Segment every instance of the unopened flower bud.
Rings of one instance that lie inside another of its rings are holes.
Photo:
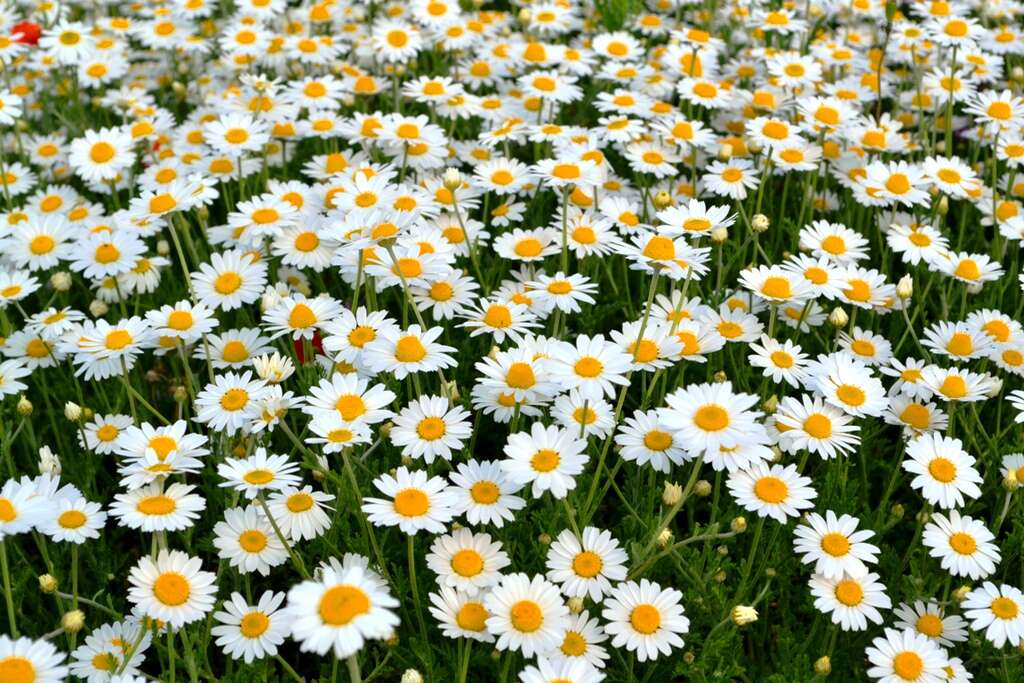
[[[25,417],[30,416],[33,412],[33,404],[23,395],[19,397],[16,409],[20,416]]]
[[[968,585],[962,585],[953,591],[952,596],[953,600],[957,602],[957,603],[961,603],[972,590],[972,586]]]
[[[1014,66],[1011,70],[1010,75],[1010,79],[1017,82],[1024,81],[1024,69],[1020,66]]]
[[[80,610],[77,609],[66,612],[62,618],[61,623],[63,630],[67,633],[78,633],[84,627],[85,621],[85,614]]]
[[[904,275],[899,281],[896,288],[897,295],[900,299],[907,300],[913,295],[913,281],[910,275]]]
[[[670,507],[679,503],[682,499],[683,490],[679,484],[672,482],[665,482],[663,492],[661,498],[663,505]]]
[[[518,13],[517,17],[520,23],[525,24],[531,22],[532,14],[530,10],[526,8],[522,8]]]
[[[165,240],[158,240],[156,247],[157,254],[161,256],[166,256],[170,254],[170,244]]]
[[[456,168],[450,167],[445,170],[443,177],[443,184],[446,189],[453,192],[462,186],[462,179],[460,171]]]
[[[721,145],[718,154],[718,159],[722,161],[726,161],[730,159],[733,155],[734,151],[733,145],[726,143]]]
[[[47,446],[42,446],[39,450],[39,454],[40,458],[38,467],[41,474],[61,475],[62,467],[58,456]]]
[[[727,374],[724,370],[720,370],[715,373],[713,377],[713,381],[717,383],[722,383],[727,382],[729,378]]]
[[[707,480],[702,479],[697,481],[694,487],[694,494],[701,498],[709,496],[712,492],[712,484]]]
[[[381,438],[384,439],[388,438],[394,426],[393,422],[388,421],[379,426],[378,433]]]
[[[552,540],[550,535],[542,532],[538,537],[538,542],[543,546],[547,546],[551,544]]]
[[[1011,469],[1003,479],[1002,484],[1003,488],[1008,492],[1014,491],[1019,488],[1021,483],[1019,480],[1015,471]]]
[[[772,394],[762,403],[762,407],[763,411],[767,414],[772,414],[776,412],[779,402],[779,398],[777,394]]]
[[[843,328],[849,323],[849,316],[843,308],[839,307],[835,307],[829,315],[828,319],[831,325],[837,328]]]
[[[660,191],[653,197],[652,202],[655,208],[659,210],[662,210],[672,205],[672,197],[667,191]]]
[[[824,676],[828,676],[831,672],[832,668],[830,658],[827,656],[823,656],[814,661],[814,670],[817,675]]]
[[[743,626],[757,621],[758,615],[756,609],[751,606],[741,605],[737,605],[732,609],[731,614],[732,621],[738,626]]]
[[[404,671],[400,680],[400,683],[423,683],[424,679],[421,673],[415,669],[410,668]]]
[[[1003,379],[998,377],[993,377],[991,382],[985,394],[990,398],[995,398],[1002,392],[1003,386]]]
[[[59,271],[52,274],[50,281],[50,286],[56,291],[61,292],[65,292],[69,290],[72,284],[72,277],[67,271]]]
[[[905,507],[900,503],[894,503],[890,509],[890,513],[894,518],[898,519],[902,519],[905,513]]]
[[[949,210],[949,202],[948,197],[944,195],[940,199],[937,208],[937,213],[942,216],[947,215]]]
[[[975,282],[967,283],[967,293],[973,296],[979,294],[982,290],[983,286],[982,283]]]
[[[582,598],[578,597],[572,597],[567,602],[567,606],[570,612],[575,615],[579,614],[583,611],[584,607],[584,602]]]
[[[109,306],[103,301],[99,299],[95,299],[89,303],[89,308],[90,314],[94,317],[103,317],[109,310]]]
[[[46,594],[52,594],[58,589],[58,581],[52,574],[45,574],[39,575],[38,580],[40,591]]]
[[[723,583],[727,580],[728,576],[724,570],[721,570],[715,574],[712,578],[718,583]]]
[[[727,227],[722,226],[712,229],[710,236],[712,242],[716,244],[721,244],[727,241],[729,235]]]
[[[772,455],[771,462],[776,463],[781,462],[782,458],[782,450],[776,445],[771,446]]]
[[[657,543],[659,547],[664,548],[668,546],[672,541],[674,535],[672,531],[667,528],[663,528],[659,534],[657,538]]]
[[[747,530],[747,522],[744,516],[737,516],[731,520],[730,524],[730,528],[733,533],[741,533]]]
[[[186,387],[179,385],[174,388],[173,393],[173,397],[174,401],[180,404],[184,403],[188,398],[188,393]]]
[[[80,406],[74,402],[68,401],[64,407],[64,414],[67,420],[73,422],[77,422],[81,419],[82,410]]]
[[[770,228],[770,220],[766,215],[758,213],[753,216],[751,220],[751,227],[755,233],[764,233]]]

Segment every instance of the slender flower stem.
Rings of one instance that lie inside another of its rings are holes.
[[[348,672],[352,683],[362,683],[362,678],[358,661],[357,654],[351,654],[345,661]]]
[[[421,635],[424,644],[428,643],[427,631],[422,612],[422,606],[420,600],[419,589],[416,571],[415,552],[415,537],[412,533],[407,536],[407,550],[408,570],[414,606]]]
[[[737,600],[742,599],[746,589],[757,553],[766,518],[761,516],[756,524],[749,552],[741,577],[740,587],[737,596]]]
[[[290,677],[298,683],[304,683],[304,679],[298,674],[280,654],[276,654],[275,658],[279,664],[283,667]]]
[[[275,534],[287,551],[294,565],[304,579],[309,579],[310,575],[300,555],[295,552],[288,540],[282,533],[267,504],[261,493],[256,498],[264,513],[271,525]]]
[[[14,598],[11,588],[10,577],[6,547],[6,540],[0,539],[0,571],[2,575],[4,595],[7,608],[8,620],[11,634],[15,639],[20,635],[17,626],[14,605]]]

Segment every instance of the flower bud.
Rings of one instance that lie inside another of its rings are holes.
[[[670,507],[678,504],[682,499],[683,490],[679,484],[671,482],[664,482],[664,489],[661,498],[663,505]]]
[[[953,591],[952,596],[953,600],[957,602],[957,603],[961,603],[972,590],[972,586],[968,585],[962,585]]]
[[[743,533],[747,528],[747,522],[744,516],[737,516],[731,520],[730,524],[730,528],[733,533]]]
[[[718,159],[722,161],[728,161],[732,156],[734,152],[733,145],[726,143],[721,145],[718,154]]]
[[[1005,491],[1010,492],[1014,491],[1020,487],[1020,482],[1015,471],[1011,469],[1003,479],[1002,481],[1002,485]]]
[[[729,235],[727,227],[720,226],[713,229],[710,236],[712,242],[716,244],[721,244],[727,241]]]
[[[50,279],[50,286],[56,291],[61,292],[65,292],[70,289],[72,282],[72,277],[67,271],[60,271],[53,273]]]
[[[1010,79],[1017,82],[1024,81],[1024,69],[1020,66],[1014,66],[1011,70],[1010,75]]]
[[[727,382],[729,378],[727,374],[724,370],[719,370],[721,371],[716,372],[713,377],[713,381],[717,383],[722,383]]]
[[[160,256],[166,256],[170,254],[170,245],[167,240],[158,240],[156,247],[157,254]]]
[[[902,519],[905,513],[905,509],[903,505],[899,503],[894,503],[891,508],[890,513],[894,518],[898,519]]]
[[[709,496],[712,492],[712,484],[707,480],[702,479],[697,481],[694,487],[694,494],[701,498]]]
[[[58,456],[48,446],[44,446],[39,449],[39,454],[40,458],[38,467],[41,474],[61,475],[62,467]]]
[[[94,317],[103,317],[109,310],[109,306],[103,301],[99,299],[95,299],[89,303],[89,308],[90,314]]]
[[[378,430],[379,436],[384,439],[388,438],[394,426],[394,423],[390,421],[387,421],[380,426]]]
[[[828,319],[829,319],[830,324],[837,328],[843,328],[849,323],[849,316],[843,308],[836,306],[830,314]]]
[[[543,546],[547,546],[551,544],[552,540],[550,535],[542,532],[538,537],[538,542]]]
[[[567,606],[570,612],[575,615],[579,614],[583,611],[584,607],[584,602],[582,598],[578,597],[572,597],[567,602]]]
[[[738,626],[743,626],[757,621],[758,615],[756,609],[750,606],[742,605],[737,605],[732,609],[731,614],[732,621]]]
[[[832,668],[830,658],[827,656],[822,656],[815,661],[814,666],[814,670],[817,675],[824,676],[828,676],[831,672]]]
[[[657,538],[657,543],[661,548],[665,548],[671,543],[673,538],[673,534],[671,530],[667,528],[663,528],[659,534]]]
[[[74,402],[68,401],[64,407],[64,414],[67,420],[73,422],[77,422],[81,419],[82,411],[81,407]]]
[[[25,417],[30,416],[33,412],[33,404],[23,395],[19,397],[16,409],[20,416]]]
[[[404,670],[399,683],[423,683],[424,679],[421,673],[415,669],[411,669]]]
[[[937,212],[940,216],[944,216],[948,214],[949,208],[949,202],[948,197],[944,195],[939,201],[937,208]]]
[[[913,295],[913,281],[910,275],[904,275],[899,281],[896,288],[897,295],[900,299],[907,300]]]
[[[764,233],[770,228],[770,220],[766,215],[758,213],[753,216],[751,220],[751,227],[755,233]]]
[[[660,191],[652,198],[652,202],[655,208],[659,210],[659,211],[669,207],[672,203],[672,197],[667,191]]]
[[[61,621],[61,626],[66,633],[78,633],[84,627],[85,621],[85,615],[81,610],[75,609],[65,613]]]
[[[767,414],[771,414],[775,413],[778,407],[779,402],[779,398],[777,394],[772,394],[762,403],[762,407],[763,411]]]
[[[460,188],[462,184],[462,179],[460,171],[456,168],[450,167],[445,170],[443,177],[443,184],[445,188],[452,192]]]
[[[40,591],[46,594],[52,594],[58,589],[58,581],[52,574],[45,574],[39,575],[38,580]]]

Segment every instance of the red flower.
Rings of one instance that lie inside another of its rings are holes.
[[[308,362],[305,356],[305,346],[302,339],[294,340],[293,341],[295,352],[300,364],[304,364]],[[314,350],[314,356],[318,353],[323,355],[324,351],[322,339],[318,332],[314,332],[314,333],[311,343]]]
[[[25,21],[17,23],[13,26],[11,32],[12,36],[16,36],[15,42],[34,46],[38,44],[41,33],[41,29],[40,25],[29,21]]]

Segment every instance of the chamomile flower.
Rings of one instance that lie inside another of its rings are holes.
[[[457,515],[465,514],[470,525],[491,524],[501,529],[506,522],[514,521],[516,512],[526,506],[525,500],[515,494],[519,492],[523,485],[516,482],[508,476],[498,462],[469,460],[468,462],[458,464],[456,470],[450,474],[452,484],[446,489],[449,495],[449,500],[453,513]]]
[[[450,534],[439,536],[434,540],[426,557],[427,566],[436,574],[440,585],[450,587],[471,597],[501,581],[501,570],[510,564],[508,556],[502,549],[502,543],[492,540],[490,534],[474,534],[470,529],[462,528]]]
[[[445,481],[438,477],[429,477],[423,470],[409,470],[405,467],[399,467],[394,474],[383,474],[373,481],[374,487],[387,498],[365,497],[361,508],[371,523],[380,526],[398,526],[402,532],[411,536],[422,530],[434,533],[443,533],[454,514],[450,504],[450,498]]]
[[[453,451],[461,450],[466,440],[471,435],[470,414],[458,406],[452,406],[447,399],[435,396],[422,396],[411,403],[394,418],[390,438],[394,445],[401,447],[403,455],[423,460],[429,465],[438,457],[451,461]]]
[[[879,680],[883,683],[942,683],[948,679],[946,669],[948,659],[945,651],[926,636],[909,629],[901,631],[886,628],[883,636],[874,638],[871,645],[864,651],[872,667],[867,672],[869,677]]]
[[[221,487],[233,489],[241,493],[248,499],[254,499],[265,491],[280,491],[288,487],[292,487],[300,483],[300,478],[296,473],[300,467],[285,455],[268,454],[265,448],[257,447],[251,455],[245,458],[227,458],[217,467],[218,475],[225,480],[220,483]]]
[[[201,559],[176,550],[161,550],[155,559],[147,556],[142,557],[129,573],[129,585],[128,600],[147,616],[167,623],[176,628],[201,619],[214,608],[216,596],[216,576],[212,573],[203,571]]]
[[[794,531],[794,546],[804,564],[814,563],[814,572],[830,579],[841,579],[843,575],[862,576],[868,572],[867,564],[876,564],[879,548],[865,541],[875,535],[871,530],[857,530],[859,520],[849,515],[838,516],[831,510],[827,510],[824,517],[816,513],[807,514],[806,523],[798,525]]]
[[[946,509],[962,507],[965,503],[965,498],[978,498],[981,494],[982,477],[974,468],[975,459],[965,451],[961,440],[932,433],[925,433],[908,443],[906,450],[907,457],[901,467],[915,476],[911,483],[912,487],[921,491],[921,495],[929,502]]]
[[[970,623],[971,629],[975,631],[984,632],[984,637],[999,649],[1007,642],[1016,647],[1024,638],[1024,593],[1015,587],[1004,584],[997,586],[990,582],[985,582],[982,586],[969,592],[961,603],[965,616]]]
[[[581,473],[589,458],[585,453],[587,443],[571,432],[554,426],[547,427],[536,421],[528,432],[517,432],[510,435],[504,449],[506,458],[500,461],[501,467],[511,480],[522,485],[531,484],[531,493],[536,499],[549,490],[555,498],[565,498],[576,485],[575,477]]]
[[[329,527],[332,521],[327,512],[330,508],[327,504],[334,500],[333,495],[320,491],[316,491],[308,485],[301,488],[287,487],[270,495],[268,501],[268,508],[283,535],[294,542],[312,539],[321,536]]]
[[[810,590],[815,599],[814,605],[820,612],[831,615],[831,621],[845,631],[862,631],[867,629],[869,620],[877,625],[884,622],[879,609],[891,609],[892,604],[885,591],[885,586],[878,581],[878,574],[870,573],[855,576],[844,572],[833,579],[817,574],[813,575],[809,581]]]
[[[165,531],[173,531],[192,527],[206,506],[206,502],[201,496],[194,492],[195,486],[178,483],[171,484],[165,488],[161,482],[156,482],[122,494],[116,494],[110,508],[110,515],[118,520],[120,525],[133,529],[139,529],[146,532]]]
[[[263,576],[268,576],[270,569],[288,561],[288,552],[276,535],[270,523],[265,517],[262,510],[252,504],[244,508],[236,507],[225,510],[224,519],[215,525],[213,531],[213,544],[218,550],[218,555],[222,560],[226,560],[242,574],[257,572]]]
[[[944,647],[951,647],[956,642],[961,642],[967,640],[966,621],[958,615],[944,613],[942,609],[936,602],[916,600],[912,605],[902,603],[894,609],[895,620],[894,625],[901,630],[909,629],[925,636]]]
[[[995,537],[981,521],[967,516],[961,516],[956,509],[949,511],[949,516],[939,513],[933,514],[924,528],[922,535],[922,542],[929,550],[930,555],[940,559],[942,568],[954,576],[966,576],[973,580],[986,578],[995,572],[1001,556],[998,546],[993,543]]]
[[[730,473],[727,483],[730,492],[741,506],[761,517],[771,517],[784,525],[788,517],[798,516],[800,510],[813,507],[812,500],[818,495],[810,485],[812,479],[799,475],[796,465],[783,466],[776,464],[771,466],[759,461],[746,470],[740,470]]]
[[[640,662],[656,659],[660,656],[670,654],[673,648],[682,648],[684,643],[681,636],[689,631],[690,622],[681,603],[682,593],[672,588],[663,588],[658,584],[642,578],[639,583],[632,581],[623,582],[613,588],[603,604],[602,615],[607,622],[605,630],[612,638],[611,644],[635,653]]]
[[[431,614],[438,622],[444,636],[450,638],[467,638],[481,642],[494,642],[494,637],[488,632],[486,624],[489,614],[483,603],[483,595],[470,595],[456,591],[446,586],[440,586],[438,592],[428,594],[431,604],[428,608]]]
[[[346,568],[327,567],[322,570],[319,580],[306,580],[291,588],[284,613],[291,622],[291,637],[300,642],[300,651],[321,654],[333,650],[335,657],[343,659],[359,651],[370,640],[381,640],[389,637],[400,623],[399,618],[392,610],[400,604],[384,586],[379,585],[361,566],[353,565]]]
[[[255,605],[249,605],[240,593],[235,592],[223,604],[223,611],[214,612],[213,617],[219,624],[211,629],[211,635],[217,638],[215,644],[223,649],[226,654],[235,659],[242,659],[247,665],[258,659],[277,654],[277,650],[291,630],[290,614],[280,608],[285,598],[285,593],[265,591]]]
[[[612,583],[625,580],[627,573],[625,564],[628,560],[628,556],[610,532],[592,527],[585,527],[579,539],[571,530],[563,530],[549,548],[547,555],[547,578],[560,586],[565,597],[589,597],[597,603],[612,590]]]
[[[526,658],[548,651],[559,644],[562,632],[569,621],[569,612],[556,586],[539,575],[531,577],[521,572],[504,577],[484,598],[484,606],[488,614],[486,621],[487,630],[498,638],[495,647],[499,650],[521,651]]]

